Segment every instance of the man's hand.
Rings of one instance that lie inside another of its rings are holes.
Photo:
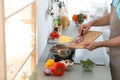
[[[102,43],[100,42],[88,42],[84,44],[84,48],[85,48],[91,51],[99,47],[101,47]]]
[[[85,24],[81,24],[78,29],[79,33],[81,36],[88,31],[92,24],[90,21],[89,23]]]

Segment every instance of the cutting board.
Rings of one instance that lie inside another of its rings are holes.
[[[84,48],[83,44],[87,42],[95,41],[102,33],[103,32],[95,31],[89,31],[83,35],[83,41],[73,45],[74,44],[70,44],[72,43],[70,42],[66,44],[67,47],[76,48]]]

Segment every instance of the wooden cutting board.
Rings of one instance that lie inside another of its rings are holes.
[[[89,31],[83,35],[83,41],[79,43],[72,45],[74,44],[70,44],[72,43],[70,42],[66,44],[67,47],[76,48],[84,48],[83,44],[87,42],[90,42],[96,40],[102,33],[103,32],[95,31]]]

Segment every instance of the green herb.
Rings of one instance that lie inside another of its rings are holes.
[[[92,60],[88,59],[86,60],[80,60],[80,63],[84,70],[91,70],[95,65],[95,64]]]

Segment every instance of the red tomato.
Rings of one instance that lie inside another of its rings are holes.
[[[87,19],[87,15],[84,15],[84,19]]]
[[[55,40],[53,39],[57,39],[61,36],[57,33],[59,32],[53,31],[54,32],[50,33],[50,39]]]
[[[53,31],[54,32],[50,33],[50,36],[55,36],[57,34]]]
[[[76,22],[78,22],[77,15],[78,14],[74,14],[72,17],[72,20]]]
[[[66,69],[64,64],[60,62],[56,62],[53,66],[52,69],[52,71],[54,75],[59,76],[63,75],[66,70]]]

